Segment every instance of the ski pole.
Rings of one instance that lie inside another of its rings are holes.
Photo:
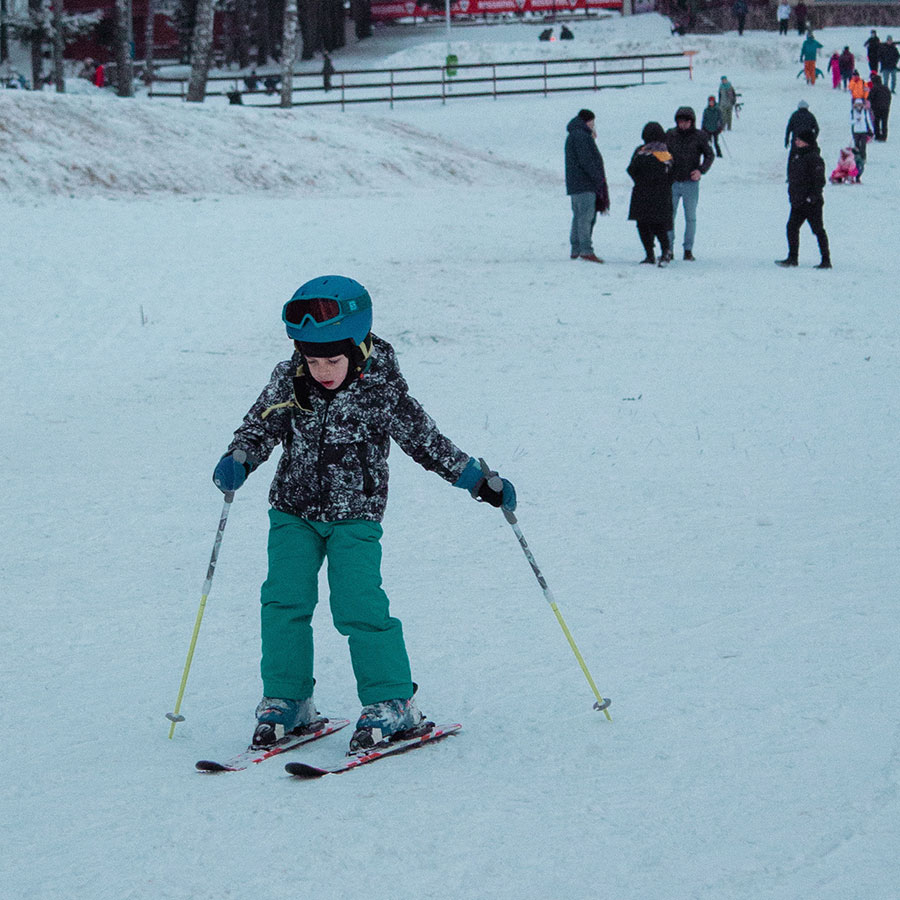
[[[512,528],[548,603],[561,627],[587,681],[596,699],[593,708],[604,713],[607,720],[612,721],[608,710],[611,700],[602,696],[599,691],[555,600],[518,524],[515,514],[511,511],[503,508],[502,513]],[[494,490],[502,493],[503,487],[502,480],[497,473],[491,470],[483,459],[478,459],[488,480],[488,485]]]
[[[218,555],[230,509],[234,496],[234,491],[225,492],[223,506],[200,602],[189,647],[174,711],[166,714],[166,718],[172,722],[169,732],[169,739],[173,738],[175,727],[178,722],[184,721],[184,716],[179,714],[182,700],[184,693],[207,600],[210,590]]]

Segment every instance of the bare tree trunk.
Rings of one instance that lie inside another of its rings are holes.
[[[145,26],[144,42],[145,46],[145,70],[144,81],[148,86],[152,85],[153,77],[155,34],[155,17],[157,6],[157,0],[147,0],[147,16]]]
[[[58,93],[65,93],[65,83],[63,59],[64,43],[64,38],[62,14],[63,0],[54,0],[52,8],[53,40],[53,65],[55,86]]]
[[[250,30],[249,26],[250,18],[249,0],[236,0],[235,9],[235,23],[237,58],[239,67],[243,69],[250,65]]]
[[[133,29],[131,0],[115,0],[116,25],[115,30],[115,46],[117,91],[118,97],[133,97],[133,74],[132,45]]]
[[[5,20],[8,10],[8,0],[0,0],[0,63],[5,62],[9,57],[9,48],[8,27]]]
[[[41,90],[43,49],[41,36],[36,35],[31,39],[30,50],[31,67],[32,81],[32,90],[37,91]],[[29,10],[37,16],[39,15],[42,7],[42,0],[29,0]]]
[[[196,22],[192,40],[191,71],[186,98],[187,102],[204,102],[208,73],[212,56],[213,40],[214,0],[199,0],[196,12]]]
[[[292,83],[293,69],[296,56],[297,40],[298,0],[285,0],[281,61],[281,99],[280,106],[284,108],[292,108]]]

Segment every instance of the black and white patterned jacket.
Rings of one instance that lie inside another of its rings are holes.
[[[305,373],[300,352],[276,366],[269,382],[236,431],[227,452],[242,448],[256,466],[265,461],[280,442],[284,450],[269,492],[270,504],[277,510],[315,521],[358,519],[380,521],[384,515],[388,491],[388,459],[391,437],[414,461],[452,483],[458,479],[470,457],[444,436],[416,399],[410,396],[391,344],[373,335],[371,362],[365,374],[336,393],[324,391]]]

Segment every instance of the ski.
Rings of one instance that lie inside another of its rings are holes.
[[[368,751],[348,755],[339,763],[322,767],[315,766],[300,762],[290,762],[285,765],[285,771],[293,776],[304,779],[313,779],[329,774],[338,774],[395,754],[407,751],[458,732],[462,728],[461,724],[449,724],[451,725],[436,726],[422,734],[377,746]]]
[[[349,725],[349,719],[322,719],[307,727],[311,729],[298,734],[288,734],[269,749],[249,749],[223,762],[204,760],[196,761],[195,768],[202,772],[211,773],[239,771],[305,744],[331,734]]]

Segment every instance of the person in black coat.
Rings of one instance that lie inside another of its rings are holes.
[[[810,129],[796,135],[794,139],[795,151],[790,157],[788,179],[788,191],[791,208],[786,230],[788,245],[788,256],[782,260],[777,260],[776,264],[782,267],[796,267],[798,263],[800,228],[804,222],[808,222],[817,239],[821,256],[821,263],[815,268],[824,269],[832,268],[827,234],[823,222],[823,210],[824,202],[823,189],[826,182],[825,165],[816,143],[816,136]]]
[[[696,117],[693,108],[684,106],[678,108],[675,114],[676,127],[666,132],[666,145],[673,158],[672,171],[672,192],[673,222],[669,232],[669,243],[674,246],[674,218],[680,201],[684,203],[685,226],[683,248],[685,261],[695,261],[692,251],[696,229],[696,214],[699,198],[699,181],[713,164],[715,157],[706,132],[696,128]]]
[[[627,170],[634,183],[630,202],[628,218],[636,222],[638,233],[646,254],[643,264],[655,264],[655,239],[659,240],[661,253],[658,266],[664,266],[673,259],[668,234],[672,221],[672,156],[665,143],[665,131],[658,122],[647,122],[641,136],[643,143],[635,149]]]
[[[819,125],[814,115],[809,109],[809,104],[804,100],[800,100],[797,109],[789,118],[785,131],[784,146],[789,149],[788,164],[789,171],[790,160],[795,151],[794,139],[799,133],[809,131],[817,138],[819,133]]]
[[[596,143],[595,115],[591,110],[583,109],[567,124],[567,137],[564,150],[566,191],[570,198],[573,216],[570,232],[571,258],[600,263],[604,261],[593,252],[592,233],[597,213],[608,214],[610,205],[608,188],[603,160]]]
[[[888,120],[892,98],[892,94],[888,86],[883,83],[880,76],[876,75],[872,77],[872,86],[868,98],[872,113],[874,136],[875,141],[883,142],[887,140]]]

